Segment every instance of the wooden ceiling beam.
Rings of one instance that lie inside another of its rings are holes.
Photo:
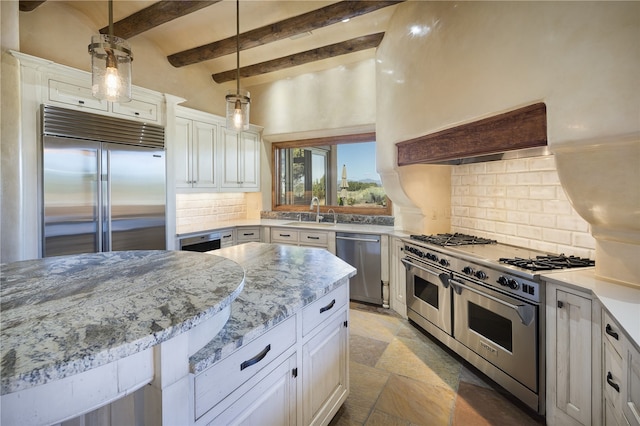
[[[240,34],[239,47],[243,50],[259,46],[308,32],[340,22],[345,19],[350,19],[382,8],[400,3],[406,0],[399,0],[387,1],[379,0],[369,1],[362,0],[358,1],[343,1],[294,17]],[[236,36],[234,36],[205,45],[173,54],[167,57],[170,63],[175,67],[180,67],[235,53],[237,48]]]
[[[31,11],[35,9],[47,0],[20,0],[19,3],[19,10],[23,12],[27,12]]]
[[[244,78],[276,71],[287,68],[346,54],[377,47],[383,39],[384,33],[378,33],[370,35],[356,38],[342,42],[294,54],[284,57],[240,68],[240,77]],[[235,80],[237,75],[237,69],[212,74],[212,78],[217,83],[221,83]]]
[[[178,1],[172,0],[161,0],[121,20],[114,23],[114,35],[124,39],[127,39],[170,21],[181,17],[216,3],[222,0],[182,0]],[[98,31],[103,34],[108,34],[110,28],[107,25]]]

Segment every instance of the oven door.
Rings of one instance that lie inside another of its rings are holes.
[[[407,308],[415,312],[448,334],[452,336],[451,303],[451,290],[449,286],[450,273],[435,267],[421,263],[410,258],[404,258],[402,261],[406,268],[407,288]]]
[[[449,281],[454,291],[454,338],[534,392],[538,392],[538,346],[537,342],[538,312],[539,307],[535,305],[486,288],[457,276]]]

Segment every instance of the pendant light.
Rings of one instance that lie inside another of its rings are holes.
[[[249,92],[240,93],[240,56],[239,33],[239,0],[236,0],[236,15],[237,33],[236,37],[237,53],[237,71],[236,75],[237,87],[236,94],[228,93],[226,96],[226,125],[227,129],[238,131],[247,130],[249,129],[250,108],[250,96]]]
[[[131,101],[131,64],[133,59],[130,47],[126,40],[113,35],[113,2],[108,0],[109,12],[109,35],[101,34],[92,36],[91,43],[87,48],[91,55],[92,73],[92,94],[96,98],[113,102],[123,103]]]

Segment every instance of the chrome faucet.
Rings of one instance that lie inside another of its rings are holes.
[[[311,201],[310,206],[310,210],[313,210],[313,207],[314,201],[317,205],[317,211],[316,218],[316,222],[319,223],[322,218],[324,217],[320,216],[320,203],[318,197],[316,197],[314,196]]]
[[[333,212],[334,225],[337,224],[337,217],[336,213],[334,209],[329,209],[328,212],[329,213]]]

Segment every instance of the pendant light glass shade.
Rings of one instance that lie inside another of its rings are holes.
[[[100,34],[92,36],[92,42],[89,46],[89,53],[91,54],[92,78],[92,93],[94,97],[112,102],[129,102],[131,99],[131,81],[132,57],[128,42],[120,38],[107,35]]]
[[[131,101],[131,86],[132,52],[127,41],[113,35],[113,1],[109,0],[109,35],[100,34],[92,36],[91,43],[87,48],[91,56],[92,80],[92,95],[98,99],[121,103]]]
[[[236,40],[237,54],[236,58],[237,60],[236,77],[237,89],[236,93],[229,92],[226,96],[226,128],[231,130],[240,131],[249,130],[250,110],[250,93],[246,90],[243,94],[240,89],[240,57],[239,34],[239,0],[236,0],[236,19],[237,29]]]
[[[238,89],[238,93],[233,93],[229,92],[226,96],[226,128],[238,131],[249,130],[250,106],[250,92],[241,93]]]

